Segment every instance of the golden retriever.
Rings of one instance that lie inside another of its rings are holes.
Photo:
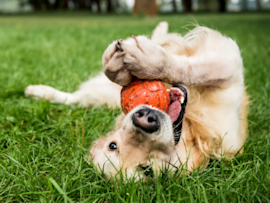
[[[234,41],[218,32],[208,28],[199,26],[188,32],[185,36],[167,33],[169,25],[165,22],[161,22],[155,29],[151,39],[144,36],[133,36],[124,40],[118,40],[109,45],[102,56],[103,73],[82,84],[79,90],[73,93],[66,93],[44,85],[30,85],[25,90],[25,95],[71,105],[76,104],[82,106],[106,104],[111,107],[120,107],[120,87],[127,85],[136,77],[142,79],[156,79],[175,86],[170,89],[171,105],[171,111],[167,114],[151,106],[143,105],[136,107],[126,115],[120,115],[117,120],[115,130],[104,137],[99,138],[90,149],[90,156],[99,169],[109,178],[115,176],[120,170],[128,177],[140,178],[146,176],[151,176],[163,170],[174,170],[178,168],[190,170],[200,167],[206,167],[211,157],[224,157],[229,158],[240,152],[247,136],[247,112],[248,98],[245,91],[243,73],[243,64],[239,48]]]

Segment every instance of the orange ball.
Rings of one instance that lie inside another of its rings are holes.
[[[133,81],[129,84],[129,85],[122,88],[121,93],[121,106],[125,114],[126,114],[134,108],[139,105],[146,104],[144,105],[149,105],[153,107],[155,107],[167,113],[169,106],[170,102],[170,98],[168,93],[164,85],[161,81],[153,80],[141,80],[137,79]]]

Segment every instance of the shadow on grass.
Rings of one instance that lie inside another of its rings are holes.
[[[2,93],[0,96],[2,98],[6,99],[10,98],[14,99],[19,98],[26,97],[23,90],[7,90],[3,92]]]

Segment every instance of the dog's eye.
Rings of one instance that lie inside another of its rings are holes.
[[[109,144],[109,149],[114,150],[118,149],[117,148],[117,146],[115,142],[113,142]]]
[[[141,168],[144,172],[144,173],[146,176],[153,177],[153,173],[152,169],[148,166],[144,167],[141,166]]]

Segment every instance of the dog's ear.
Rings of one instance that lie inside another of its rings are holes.
[[[101,149],[102,150],[107,139],[107,137],[102,137],[97,140],[95,141],[94,142],[90,149],[90,157],[93,161],[95,157],[95,156],[100,153],[101,153]]]

